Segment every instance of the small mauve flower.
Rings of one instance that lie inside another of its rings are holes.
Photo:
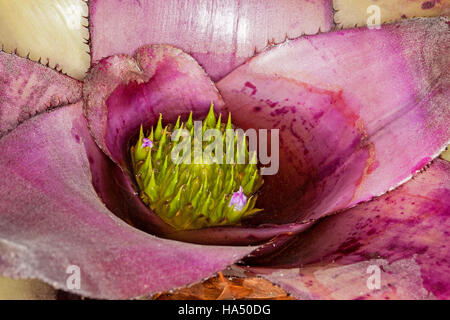
[[[231,207],[234,205],[233,209],[237,211],[241,211],[245,206],[247,202],[247,198],[244,193],[243,190],[242,186],[240,186],[238,191],[234,193],[233,194],[231,198],[229,203],[229,207]]]
[[[147,147],[152,148],[153,146],[153,141],[147,138],[143,138],[142,141],[142,143],[141,148],[145,148]]]

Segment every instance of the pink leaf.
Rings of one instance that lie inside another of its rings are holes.
[[[275,176],[267,178],[261,199],[265,212],[255,217],[255,222],[268,221],[283,223],[313,219],[353,206],[398,186],[442,151],[450,140],[449,73],[450,62],[448,58],[449,26],[445,18],[409,20],[401,23],[383,26],[379,31],[362,28],[304,37],[273,48],[257,56],[222,79],[217,85],[226,103],[226,109],[232,112],[236,125],[242,128],[275,128],[280,130],[280,172]]]
[[[75,102],[81,98],[81,82],[68,77],[40,64],[8,53],[0,52],[0,137],[9,131],[15,128],[17,124],[35,115],[48,109]]]
[[[359,298],[428,299],[433,298],[450,299],[449,265],[450,255],[449,245],[450,211],[450,163],[444,160],[436,159],[427,170],[401,187],[370,202],[362,204],[344,213],[327,217],[312,228],[292,240],[287,249],[260,262],[268,267],[252,269],[278,284],[298,298],[321,298],[352,299]],[[375,275],[377,267],[380,274],[379,288],[375,288],[377,280],[368,278]]]
[[[97,0],[89,2],[91,39],[92,43],[92,56],[94,63],[107,56],[122,53],[132,54],[136,48],[146,44],[164,43],[179,47],[192,55],[205,69],[214,80],[218,80],[253,55],[255,48],[260,51],[270,42],[282,43],[287,37],[294,38],[306,34],[329,31],[333,23],[331,0],[284,0],[275,2],[262,0],[253,1],[217,0],[213,1],[197,0],[192,1],[172,0],[143,0],[139,1],[123,0]]]

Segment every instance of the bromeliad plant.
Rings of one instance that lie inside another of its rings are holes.
[[[155,9],[175,8],[172,2],[100,0],[89,1],[92,66],[83,83],[29,60],[0,52],[0,170],[4,178],[0,182],[0,271],[3,276],[41,279],[57,288],[96,298],[132,298],[195,283],[233,264],[280,284],[297,298],[450,298],[448,230],[450,163],[435,159],[449,142],[449,23],[447,18],[414,19],[383,26],[378,30],[352,29],[301,37],[272,47],[253,56],[254,46],[273,38],[282,40],[287,34],[332,30],[331,7],[327,1],[279,2],[275,11],[270,1],[253,1],[245,6],[234,6],[231,0],[220,3],[241,22],[233,28],[223,28],[221,11],[213,11],[201,0],[191,1],[177,14],[155,14]],[[236,167],[172,167],[164,162],[173,145],[167,134],[178,126],[189,127],[189,114],[212,128],[211,100],[217,116],[232,114],[235,128],[280,129],[280,163],[278,175],[264,177],[263,187],[248,187],[249,176],[260,184],[256,166]],[[372,290],[367,286],[368,266],[382,266],[381,289]],[[66,287],[68,266],[80,267],[80,290]],[[264,210],[252,215],[253,202],[244,209],[257,189],[259,198],[255,206]],[[180,17],[176,22],[160,21],[161,17]],[[171,43],[183,49],[154,43]],[[167,125],[164,133],[159,114]],[[283,16],[270,16],[283,11]]]

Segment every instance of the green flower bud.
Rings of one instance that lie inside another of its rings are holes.
[[[255,208],[256,194],[262,185],[263,181],[256,163],[256,152],[250,158],[246,139],[238,139],[234,133],[230,113],[226,124],[222,122],[222,116],[215,117],[213,103],[209,112],[198,129],[204,134],[206,130],[213,129],[218,130],[222,137],[218,146],[221,150],[213,148],[206,149],[210,143],[215,143],[218,135],[208,141],[199,141],[195,142],[197,148],[201,149],[202,153],[194,158],[194,123],[192,111],[184,124],[179,116],[174,125],[170,124],[163,128],[161,114],[155,128],[151,127],[149,136],[144,136],[144,131],[141,125],[138,140],[130,149],[133,170],[142,200],[150,209],[170,225],[179,230],[238,224],[243,219],[262,210]],[[177,147],[191,147],[176,157],[172,156],[178,151]],[[239,156],[245,156],[245,161],[251,163],[237,164],[236,160]],[[208,157],[202,156],[205,149],[208,150]],[[231,137],[226,138],[227,128]],[[222,159],[213,159],[222,155]],[[189,139],[185,144],[183,139]]]

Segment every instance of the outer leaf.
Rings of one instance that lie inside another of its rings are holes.
[[[17,56],[2,52],[0,52],[0,137],[15,127],[19,123],[40,112],[66,104],[73,103],[81,99],[81,83],[77,81],[39,64]]]
[[[132,228],[107,210],[92,187],[90,167],[103,166],[105,157],[97,148],[88,131],[80,103],[33,117],[0,140],[0,171],[9,179],[3,179],[0,184],[0,273],[6,277],[38,278],[57,288],[72,291],[84,296],[100,298],[131,298],[186,285],[200,280],[241,258],[251,251],[253,247],[240,247],[200,246],[157,238]],[[65,285],[69,275],[66,271],[70,265],[79,266],[81,273],[81,288],[71,290]]]
[[[411,19],[402,23],[383,26],[380,30],[356,29],[305,37],[273,48],[252,59],[216,84],[219,89],[238,126],[244,128],[280,128],[280,171],[277,176],[267,178],[262,196],[264,211],[255,222],[269,220],[283,223],[318,218],[328,213],[347,208],[381,194],[399,185],[441,152],[450,139],[449,74],[450,60],[448,54],[450,33],[447,19]]]
[[[264,274],[266,278],[279,284],[298,298],[335,298],[340,299],[375,298],[425,299],[429,298],[450,299],[449,265],[450,256],[449,243],[450,213],[450,163],[444,160],[438,159],[429,168],[412,180],[399,188],[368,203],[362,204],[342,214],[338,214],[327,218],[292,241],[288,249],[263,261],[269,268],[257,268],[253,270]],[[380,277],[380,288],[376,288],[373,279],[378,266]]]
[[[90,0],[90,25],[93,61],[98,61],[104,57],[120,53],[132,54],[136,48],[146,44],[165,43],[179,47],[192,55],[205,69],[212,79],[217,80],[254,55],[254,51],[263,49],[269,42],[281,43],[287,38],[293,38],[301,35],[329,31],[332,25],[332,9],[331,0],[283,0],[274,2],[262,0],[213,0],[196,0],[192,1],[174,0],[144,0],[138,1],[124,0]]]

